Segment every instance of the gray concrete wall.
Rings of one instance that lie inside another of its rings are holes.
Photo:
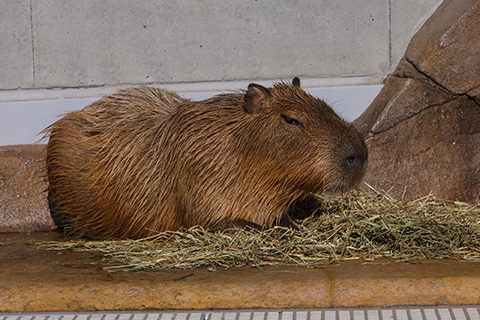
[[[368,77],[378,79],[392,71],[403,54],[416,25],[442,0],[309,0],[299,1],[177,0],[173,1],[133,0],[0,0],[0,89],[84,87],[110,85],[148,83],[174,83],[254,79],[288,79],[294,76],[313,78]]]

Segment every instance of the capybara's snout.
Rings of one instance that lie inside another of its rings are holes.
[[[338,143],[336,149],[337,153],[331,153],[336,158],[330,160],[330,163],[338,165],[337,166],[336,170],[328,170],[326,179],[327,181],[325,191],[341,192],[345,192],[355,188],[360,184],[367,168],[368,162],[368,148],[362,136],[352,127],[348,124],[348,130],[350,134],[344,135],[338,138]]]

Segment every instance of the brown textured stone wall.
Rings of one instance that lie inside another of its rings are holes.
[[[398,197],[405,195],[408,199],[432,193],[440,198],[473,202],[480,199],[480,5],[480,1],[460,1],[446,0],[413,38],[404,57],[395,72],[387,78],[384,88],[369,107],[354,123],[366,137],[369,148],[369,170],[365,178],[366,182],[379,189],[390,190],[391,195]]]

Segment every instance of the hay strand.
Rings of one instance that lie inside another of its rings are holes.
[[[201,267],[211,270],[241,266],[263,267],[268,266],[289,266],[322,267],[353,259],[373,260],[387,258],[402,261],[414,262],[430,259],[451,259],[480,260],[480,234],[479,219],[480,207],[461,203],[437,201],[433,196],[422,197],[414,201],[395,200],[386,193],[377,192],[372,188],[371,192],[358,191],[338,197],[318,196],[306,204],[314,214],[299,223],[298,230],[280,227],[261,231],[252,229],[229,229],[222,232],[210,232],[199,227],[186,230],[163,232],[145,239],[114,241],[96,241],[74,240],[63,242],[43,242],[37,244],[48,250],[66,250],[99,252],[103,254],[107,271],[120,271],[185,269],[190,270]],[[306,210],[293,208],[292,215],[296,214],[295,210]]]

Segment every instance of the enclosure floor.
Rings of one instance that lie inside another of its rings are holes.
[[[320,308],[345,308],[401,306],[475,305],[480,304],[480,263],[445,260],[431,261],[415,264],[390,261],[365,262],[357,260],[347,261],[338,266],[318,269],[269,267],[262,270],[246,267],[224,270],[220,268],[214,272],[203,269],[191,271],[176,270],[152,272],[124,272],[108,273],[102,269],[101,257],[89,253],[46,251],[31,243],[31,241],[60,239],[55,231],[29,234],[13,233],[0,235],[0,312],[84,311],[105,310],[175,310],[240,309],[297,309]]]

